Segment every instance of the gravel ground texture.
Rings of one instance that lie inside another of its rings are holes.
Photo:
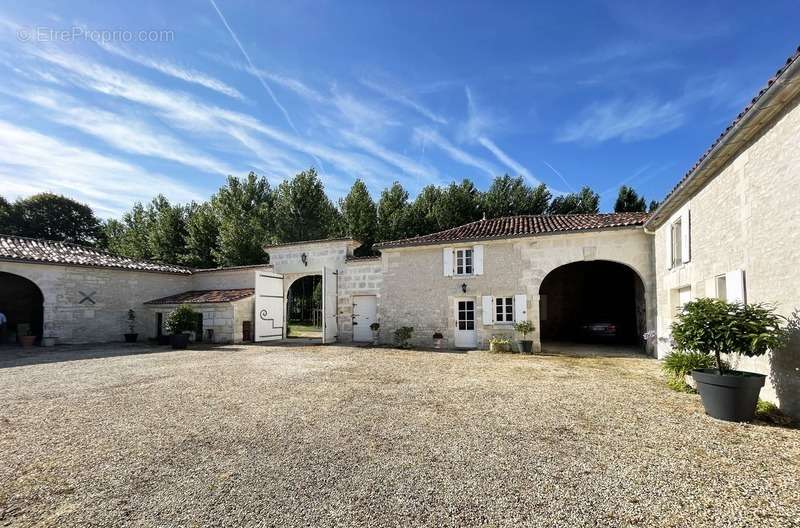
[[[597,354],[527,356],[357,348],[340,346],[290,347],[231,346],[183,350],[117,345],[39,350],[32,355],[0,353],[0,526],[548,526],[800,526],[800,430],[765,425],[721,423],[704,415],[698,396],[668,391],[655,360],[597,349]]]

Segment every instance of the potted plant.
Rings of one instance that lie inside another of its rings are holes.
[[[490,352],[499,353],[506,353],[511,351],[511,341],[509,338],[502,336],[493,336],[489,341],[489,348]]]
[[[396,344],[401,348],[410,348],[409,340],[411,339],[413,332],[414,328],[412,327],[403,326],[399,328],[394,331],[394,339]]]
[[[184,349],[188,346],[189,334],[187,334],[196,328],[196,313],[188,304],[182,304],[168,314],[164,325],[171,334],[171,344],[173,349]]]
[[[23,334],[18,336],[18,340],[20,344],[21,344],[23,348],[29,348],[33,346],[36,340],[36,336],[32,334],[30,330],[28,330]]]
[[[136,314],[133,309],[129,309],[127,313],[127,319],[128,323],[129,333],[124,334],[124,338],[126,343],[132,343],[137,341],[138,335],[135,331]]]
[[[443,335],[441,332],[437,331],[433,333],[433,339],[434,349],[442,349]]]
[[[379,335],[380,325],[378,322],[374,322],[370,324],[370,328],[372,332],[372,339],[373,337],[372,344],[374,345],[378,345],[379,343]]]
[[[672,336],[677,350],[698,352],[715,356],[717,368],[699,368],[692,371],[706,413],[714,418],[738,422],[751,421],[754,416],[760,390],[765,382],[765,376],[761,374],[728,369],[721,354],[738,354],[750,357],[759,356],[782,347],[787,340],[787,332],[781,325],[783,318],[775,313],[773,308],[760,304],[728,303],[719,299],[703,298],[685,303],[672,326]]]
[[[521,353],[526,354],[532,353],[532,341],[526,339],[527,335],[535,330],[534,324],[527,320],[523,320],[514,324],[514,330],[522,335],[522,339],[518,341],[519,348]]]

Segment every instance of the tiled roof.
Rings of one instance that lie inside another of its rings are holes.
[[[254,295],[254,288],[243,288],[241,289],[201,290],[197,290],[189,291],[145,302],[144,304],[181,304],[220,303],[231,302],[243,299]]]
[[[6,235],[0,235],[0,260],[15,260],[40,263],[88,266],[140,271],[183,274],[188,275],[192,273],[190,269],[180,266],[150,261],[139,260],[116,256],[96,249],[68,243]]]
[[[659,223],[662,218],[664,206],[670,205],[669,200],[674,195],[691,179],[698,173],[704,163],[715,150],[726,142],[731,134],[743,120],[751,115],[753,109],[766,94],[771,93],[771,89],[778,84],[778,80],[783,76],[790,67],[800,59],[800,47],[799,45],[794,54],[787,59],[782,67],[768,80],[766,84],[747,105],[734,119],[728,127],[724,130],[670,191],[661,203],[662,206],[655,211],[649,224]],[[778,108],[771,108],[771,112],[777,112]]]
[[[528,215],[515,216],[475,221],[468,224],[428,235],[376,244],[375,248],[387,248],[437,244],[460,241],[512,238],[552,233],[591,230],[642,225],[648,217],[648,213],[611,213],[605,214]]]

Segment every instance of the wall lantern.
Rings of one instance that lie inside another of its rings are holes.
[[[307,259],[307,255],[305,252],[301,254],[301,260],[305,267],[306,265],[307,267],[308,257]]]
[[[462,283],[461,288],[462,292],[465,293],[467,292],[467,285],[466,283]]]

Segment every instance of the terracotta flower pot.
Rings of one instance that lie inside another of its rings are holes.
[[[22,348],[29,348],[33,346],[35,342],[36,338],[36,336],[32,335],[27,335],[25,336],[18,336],[19,343],[24,347]]]

